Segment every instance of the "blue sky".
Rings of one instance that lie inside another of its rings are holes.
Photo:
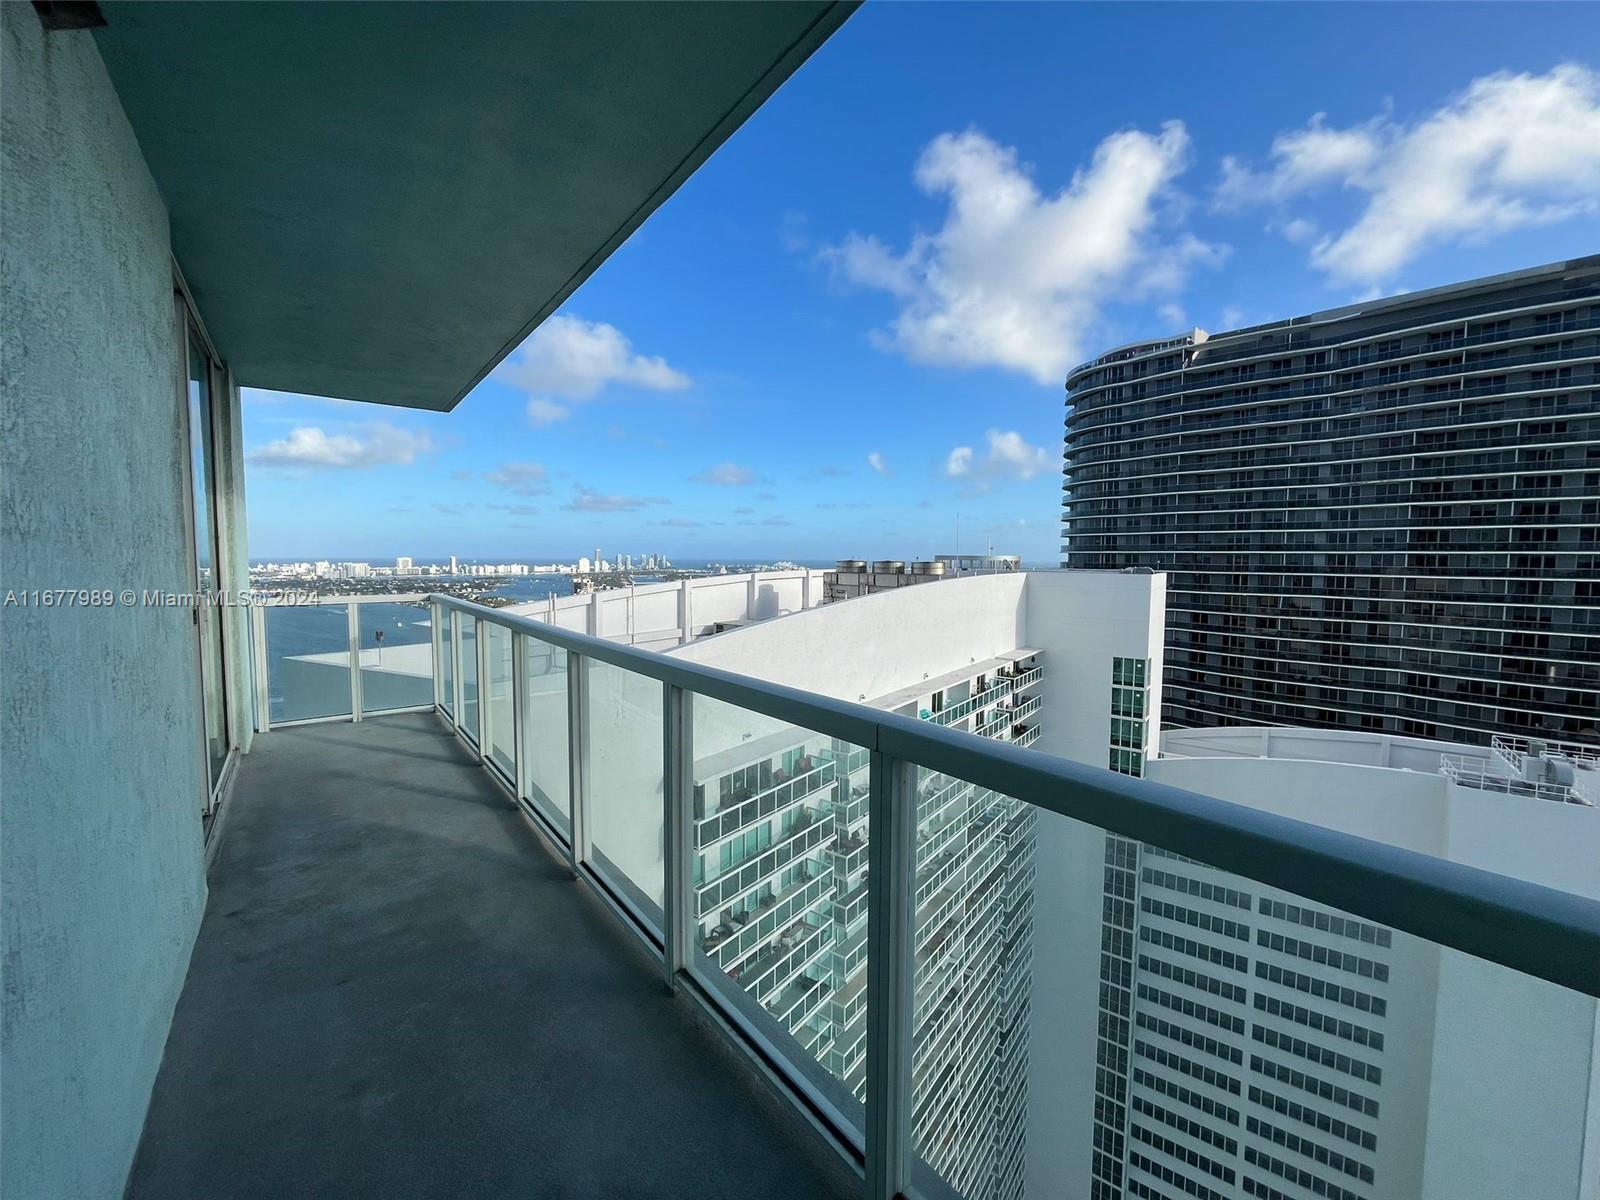
[[[1053,5],[869,3],[512,357],[449,415],[248,392],[245,396],[251,558],[441,556],[536,560],[661,549],[679,560],[932,556],[985,545],[1044,564],[1057,559],[1064,368],[1120,342],[1198,327],[1218,330],[1600,251],[1600,5]]]

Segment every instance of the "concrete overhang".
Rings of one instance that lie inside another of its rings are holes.
[[[448,411],[577,288],[853,12],[854,2],[684,3],[139,3],[103,2],[107,24],[94,35],[170,215],[173,251],[211,336],[239,382],[248,386]]]

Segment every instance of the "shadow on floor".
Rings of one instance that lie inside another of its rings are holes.
[[[860,1186],[818,1138],[666,989],[640,945],[565,869],[430,713],[267,733],[243,763],[211,877],[208,905],[172,1028],[128,1192],[134,1200],[310,1197],[831,1197],[857,1194]]]

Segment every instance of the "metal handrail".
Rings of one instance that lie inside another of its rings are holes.
[[[950,775],[1126,837],[1153,843],[1243,876],[1591,996],[1600,997],[1600,901],[1198,794],[941,727],[921,720],[597,638],[438,593],[432,602],[604,663],[864,747],[888,760]]]

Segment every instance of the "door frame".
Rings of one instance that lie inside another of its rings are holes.
[[[194,430],[190,422],[189,393],[192,351],[196,344],[205,361],[208,393],[205,466],[209,476],[203,483],[210,510],[208,523],[214,574],[212,592],[226,591],[229,584],[220,538],[224,500],[218,485],[218,379],[226,377],[213,346],[189,298],[187,288],[175,270],[174,279],[175,331],[179,355],[178,406],[183,467],[181,508],[185,535],[185,560],[189,594],[197,600],[190,608],[195,676],[196,748],[202,782],[201,817],[208,843],[220,808],[231,791],[240,752],[232,724],[234,702],[229,694],[228,629],[216,607],[198,600],[200,585],[196,523],[193,451]],[[223,760],[213,779],[207,735],[204,656],[211,622],[217,622],[220,648],[216,686],[222,709],[221,731],[226,745]]]

